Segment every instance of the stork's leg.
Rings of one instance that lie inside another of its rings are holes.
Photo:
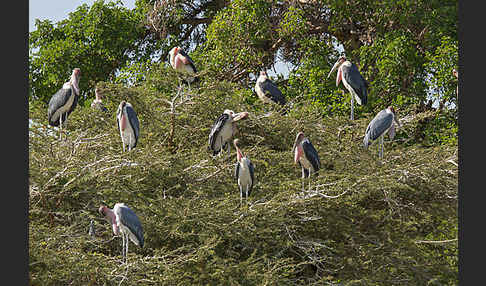
[[[59,140],[62,140],[62,114],[61,112],[59,119],[60,124],[59,125],[60,128],[59,133]]]
[[[221,156],[223,148],[223,146],[222,135],[220,138],[220,148],[219,152],[218,157]]]
[[[247,184],[246,189],[246,203],[248,206],[248,194],[249,184]]]
[[[231,149],[231,144],[227,143],[227,158],[230,158],[231,154],[230,147]]]
[[[241,186],[239,186],[240,192],[240,207],[242,204],[243,190]]]
[[[311,186],[311,174],[312,170],[310,169],[309,169],[308,184],[308,192],[310,192]]]
[[[125,259],[125,263],[129,262],[128,261],[128,251],[129,241],[128,232],[126,235],[125,242],[126,240],[126,244]]]
[[[380,159],[384,158],[383,157],[384,139],[384,135],[383,135],[381,136],[380,137]]]
[[[124,261],[124,259],[126,254],[125,253],[125,242],[126,244],[125,240],[125,236],[122,232],[122,257]]]
[[[132,141],[132,134],[130,134],[129,137],[129,146],[128,144],[129,153],[131,151]]]
[[[351,115],[350,119],[353,120],[354,120],[354,96],[355,95],[351,94]]]
[[[305,188],[304,184],[305,180],[305,172],[303,167],[302,170],[302,178],[301,176],[302,184],[302,192],[304,193]]]

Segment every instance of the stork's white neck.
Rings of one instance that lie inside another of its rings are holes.
[[[351,66],[352,65],[350,61],[347,60],[345,61],[341,64],[341,67],[346,66]]]
[[[260,75],[257,80],[257,83],[260,83],[265,81],[266,79],[267,81],[267,76],[263,75]]]

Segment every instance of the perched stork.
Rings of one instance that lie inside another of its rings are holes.
[[[383,146],[384,136],[387,132],[391,140],[395,135],[395,122],[399,127],[400,125],[396,117],[395,109],[391,106],[389,107],[385,109],[380,111],[373,119],[369,124],[366,130],[365,135],[363,142],[364,147],[366,150],[370,144],[371,146],[373,140],[380,138],[380,145],[381,147],[379,155],[380,159],[383,158]]]
[[[144,242],[144,238],[142,225],[139,219],[135,213],[127,206],[123,203],[116,203],[113,209],[108,208],[107,206],[101,205],[98,210],[100,214],[104,216],[112,225],[114,235],[122,235],[123,242],[122,255],[126,263],[127,258],[129,239],[135,244],[143,248]]]
[[[334,65],[326,78],[329,78],[332,72],[337,69],[336,87],[342,81],[346,89],[351,93],[351,120],[354,120],[354,100],[356,100],[359,105],[366,105],[367,101],[368,90],[367,92],[368,85],[367,81],[363,78],[359,71],[357,66],[349,61],[342,55]]]
[[[91,107],[102,111],[104,112],[108,111],[106,107],[104,105],[102,101],[103,96],[99,93],[99,89],[97,86],[95,89],[95,98],[91,104]]]
[[[239,187],[240,193],[240,204],[241,206],[243,195],[244,190],[246,195],[246,200],[248,200],[248,197],[251,193],[254,182],[254,166],[250,159],[243,154],[237,145],[239,141],[237,138],[233,142],[237,155],[237,160],[235,168],[235,177],[237,181]]]
[[[69,114],[74,110],[77,105],[77,103],[80,91],[79,87],[80,73],[81,73],[79,67],[72,70],[72,74],[68,82],[64,83],[63,87],[54,94],[51,98],[48,105],[48,119],[49,125],[54,126],[60,126],[61,135],[63,122],[65,123]]]
[[[193,61],[188,54],[187,54],[179,47],[175,47],[170,50],[169,55],[169,60],[170,64],[175,70],[184,72],[189,74],[185,78],[184,76],[184,81],[189,84],[199,81],[198,77],[193,76],[198,72]]]
[[[261,71],[255,85],[255,90],[257,94],[261,101],[265,103],[274,103],[278,104],[282,106],[285,105],[286,101],[285,97],[275,83],[270,80],[267,75],[266,71]]]
[[[218,117],[214,123],[209,136],[209,142],[208,151],[212,151],[214,156],[220,153],[223,148],[227,149],[229,156],[230,152],[230,145],[228,143],[237,131],[236,122],[240,120],[248,117],[248,112],[233,113],[235,112],[227,109]]]
[[[123,100],[118,107],[117,115],[117,119],[118,127],[120,134],[122,140],[123,152],[125,152],[125,145],[128,145],[128,149],[130,152],[132,148],[136,147],[138,140],[140,131],[139,122],[136,113],[133,108],[131,104]]]
[[[321,166],[321,165],[318,153],[308,138],[306,138],[303,132],[299,132],[296,137],[292,150],[293,155],[294,153],[294,163],[299,165],[302,169],[302,188],[304,192],[304,179],[309,177],[309,190],[310,188],[310,179],[311,173],[317,173]]]

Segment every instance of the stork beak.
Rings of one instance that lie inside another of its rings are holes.
[[[235,116],[233,117],[233,121],[237,121],[242,119],[246,119],[244,118],[248,117],[249,113],[247,112],[242,112],[235,114]]]
[[[339,59],[333,66],[327,77],[328,79],[332,73],[333,73],[335,69],[339,67],[340,63]]]

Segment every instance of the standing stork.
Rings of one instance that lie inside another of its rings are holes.
[[[384,136],[387,132],[391,140],[393,140],[395,133],[395,122],[399,127],[400,125],[396,117],[395,109],[391,105],[385,109],[380,111],[373,119],[369,124],[366,130],[365,135],[363,142],[364,147],[366,150],[370,144],[371,146],[373,140],[380,138],[380,147],[381,145],[379,156],[381,160],[383,157],[383,146]]]
[[[228,143],[237,131],[236,122],[240,120],[248,117],[248,112],[233,113],[234,111],[226,109],[215,121],[209,135],[209,142],[208,151],[212,151],[214,156],[220,153],[223,148],[227,149],[228,155],[230,154],[230,145]]]
[[[127,261],[127,257],[129,240],[131,240],[134,244],[143,248],[144,242],[144,238],[142,225],[137,215],[127,206],[123,203],[116,203],[113,209],[108,208],[107,206],[101,205],[98,210],[100,214],[104,216],[112,225],[114,235],[118,235],[121,234],[123,240],[122,255],[126,263]]]
[[[259,99],[265,103],[274,103],[278,104],[282,106],[286,104],[286,100],[284,96],[276,84],[269,79],[266,71],[261,71],[255,85],[255,91],[258,95]]]
[[[310,188],[310,177],[311,173],[317,173],[321,166],[321,165],[318,153],[308,138],[306,138],[303,132],[299,132],[296,137],[292,150],[293,155],[294,153],[294,163],[299,165],[302,169],[302,191],[304,191],[304,179],[309,177],[309,190]]]
[[[117,119],[118,127],[120,134],[123,148],[123,152],[125,152],[125,145],[128,145],[128,149],[130,152],[132,148],[136,147],[138,140],[140,131],[139,122],[136,113],[133,108],[131,104],[123,100],[118,107],[117,115]]]
[[[194,76],[197,72],[197,70],[193,61],[189,55],[183,50],[179,47],[175,47],[170,50],[169,55],[169,61],[171,66],[177,71],[181,71],[187,73],[188,75],[184,77],[184,81],[190,85],[190,84],[199,80],[198,77]]]
[[[60,126],[60,139],[61,137],[63,121],[65,123],[69,114],[74,110],[77,105],[77,103],[80,91],[79,87],[80,73],[81,73],[79,68],[74,68],[69,81],[63,84],[63,87],[56,92],[51,98],[48,105],[48,119],[49,125],[54,126]]]
[[[235,177],[237,181],[239,187],[240,193],[240,204],[241,206],[243,195],[243,191],[245,191],[246,197],[246,202],[252,190],[254,182],[254,166],[250,159],[243,154],[237,145],[240,141],[236,138],[233,142],[237,155],[237,160],[235,168]]]
[[[341,56],[332,68],[327,77],[328,79],[332,73],[336,68],[337,70],[336,86],[338,86],[340,81],[342,80],[344,87],[350,92],[351,96],[351,114],[350,119],[354,121],[354,100],[356,100],[359,105],[366,105],[367,101],[368,90],[367,92],[368,85],[367,81],[363,78],[356,65],[347,60],[344,56]]]

